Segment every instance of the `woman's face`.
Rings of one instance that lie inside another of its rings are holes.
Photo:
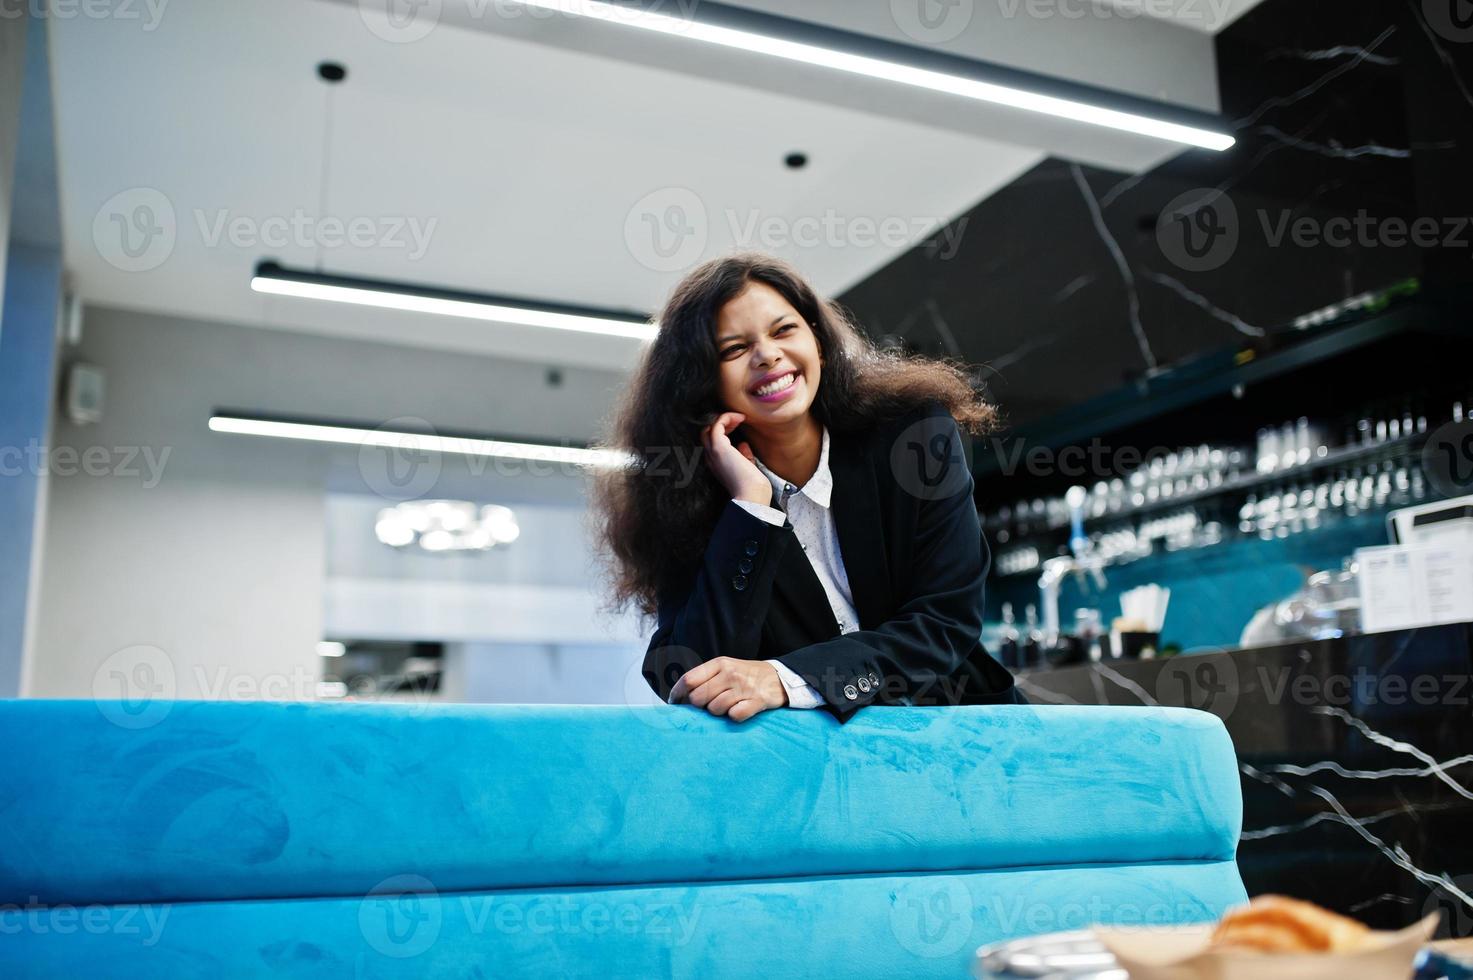
[[[821,355],[816,336],[810,326],[779,292],[762,282],[753,282],[721,308],[717,317],[715,337],[719,363],[719,395],[726,409],[744,414],[747,425],[758,427],[792,421],[807,413],[817,393],[821,374]]]

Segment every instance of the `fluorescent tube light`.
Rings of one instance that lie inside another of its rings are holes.
[[[1080,99],[1046,94],[1042,89],[967,77],[981,69],[1001,79],[1028,80],[1029,73],[1001,69],[954,56],[943,56],[953,66],[971,71],[954,73],[842,50],[840,46],[879,49],[913,61],[918,55],[906,46],[844,31],[706,2],[691,6],[692,16],[685,17],[644,9],[636,4],[587,0],[519,0],[523,5],[701,41],[1034,112],[1216,151],[1234,146],[1234,136],[1207,127],[1175,122],[1160,116],[1112,108]],[[791,40],[765,33],[721,25],[713,20],[774,26],[820,38],[820,43]],[[1144,103],[1081,85],[1065,85],[1050,79],[1048,87],[1100,95],[1099,102]],[[828,44],[821,43],[823,36],[833,40]],[[1186,115],[1181,111],[1170,111],[1170,115]]]
[[[525,443],[493,439],[399,431],[335,424],[262,418],[216,413],[209,420],[209,429],[218,432],[359,446],[372,446],[393,449],[411,447],[416,450],[454,455],[517,459],[601,468],[615,468],[629,465],[632,461],[628,455],[617,451]]]
[[[411,312],[623,337],[649,342],[657,335],[657,327],[633,314],[623,314],[557,304],[536,304],[525,301],[331,275],[288,270],[270,261],[259,265],[250,283],[255,292]]]

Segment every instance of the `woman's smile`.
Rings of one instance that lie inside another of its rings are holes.
[[[783,401],[792,395],[803,378],[801,373],[795,369],[787,369],[783,371],[768,375],[748,390],[759,402],[772,403]]]

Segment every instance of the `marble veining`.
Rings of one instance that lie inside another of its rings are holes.
[[[1468,724],[1469,681],[1473,673],[1473,624],[1458,625],[1202,655],[1211,678],[1231,678],[1231,698],[1214,709],[1233,735],[1243,782],[1245,817],[1238,858],[1251,894],[1276,890],[1309,898],[1387,929],[1406,925],[1439,908],[1446,912],[1442,935],[1459,935],[1473,911],[1473,857],[1461,829],[1473,815],[1473,733]],[[1191,657],[1149,661],[1118,661],[1022,673],[1018,684],[1035,703],[1102,703],[1200,706],[1167,675]],[[1418,679],[1437,679],[1437,695],[1414,705],[1394,693],[1414,690]],[[1348,682],[1346,699],[1328,696],[1337,680]],[[1397,758],[1417,765],[1395,765]]]

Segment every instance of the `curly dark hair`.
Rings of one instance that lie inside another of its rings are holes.
[[[932,401],[940,401],[964,431],[980,436],[996,423],[996,410],[975,387],[964,365],[948,359],[922,358],[877,349],[839,304],[819,296],[794,267],[782,260],[759,253],[737,253],[699,265],[676,286],[658,317],[659,332],[644,354],[606,429],[602,447],[631,454],[633,462],[628,468],[603,470],[595,476],[593,506],[594,532],[605,546],[601,556],[611,584],[610,610],[618,613],[632,604],[647,617],[656,615],[659,595],[694,578],[711,532],[731,495],[704,463],[701,432],[725,410],[718,396],[719,358],[714,333],[718,311],[753,281],[776,289],[810,325],[826,358],[811,413],[833,432],[864,430]],[[731,435],[734,445],[742,440],[740,427]]]

